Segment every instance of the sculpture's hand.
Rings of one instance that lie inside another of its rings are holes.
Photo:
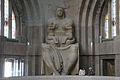
[[[53,23],[49,23],[48,28],[50,30],[54,30],[57,25],[56,24],[52,22]]]

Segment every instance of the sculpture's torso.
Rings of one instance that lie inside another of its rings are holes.
[[[55,46],[60,47],[66,46],[74,42],[75,40],[73,36],[73,21],[70,19],[66,18],[62,19],[53,18],[49,20],[48,23],[49,23],[48,26],[48,36],[46,42],[50,44],[54,44]]]

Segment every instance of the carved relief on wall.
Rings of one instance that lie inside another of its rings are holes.
[[[48,22],[47,35],[46,39],[46,43],[43,43],[42,46],[43,50],[42,55],[44,63],[50,68],[53,74],[57,75],[72,74],[71,71],[73,71],[74,67],[76,67],[76,63],[78,59],[78,44],[75,43],[75,36],[73,35],[74,33],[74,29],[73,20],[69,19],[65,17],[65,12],[63,8],[57,8],[56,13],[56,17],[54,18],[49,19]]]

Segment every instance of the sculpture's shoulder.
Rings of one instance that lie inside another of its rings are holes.
[[[72,19],[68,18],[67,19],[66,17],[64,22],[68,24],[73,25],[73,23],[74,23]]]
[[[48,23],[51,23],[56,21],[56,18],[50,18],[49,20],[48,18]]]
[[[66,22],[73,23],[73,20],[70,18],[65,18],[65,20]]]
[[[74,21],[70,18],[65,18],[65,20],[70,21]]]

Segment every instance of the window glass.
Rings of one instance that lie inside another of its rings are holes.
[[[108,13],[105,17],[104,30],[105,28],[105,38],[106,40],[109,36],[109,30],[108,32],[109,28],[109,18]]]
[[[15,16],[13,10],[12,13],[12,21],[9,21],[9,0],[4,0],[4,17],[5,21],[4,24],[5,22],[4,27],[4,36],[8,38],[9,36],[9,22],[13,22],[11,23],[12,25],[12,38],[15,39],[15,33],[16,29]]]
[[[12,38],[15,39],[16,35],[15,36],[16,32],[16,25],[14,12],[12,10]]]
[[[9,18],[9,0],[4,0],[4,17],[5,21],[4,24],[5,22],[4,27],[4,37],[5,35],[8,39],[8,33],[9,27],[8,23],[9,24],[8,22]]]
[[[4,76],[5,77],[19,76],[24,76],[24,59],[8,58],[5,58],[5,63]]]
[[[117,20],[116,22],[116,7],[117,3],[115,2],[118,0],[111,0],[111,2],[112,3],[108,3],[108,9],[104,9],[107,10],[108,10],[107,13],[104,18],[105,19],[104,24],[104,29],[103,38],[106,39],[112,38],[116,36],[117,36],[117,35],[116,31],[117,32],[116,28],[117,30],[116,26],[117,28],[116,24]],[[109,8],[110,4],[111,4],[111,8]],[[111,12],[110,13],[110,11],[111,11]],[[109,26],[109,24],[110,24],[110,25]]]
[[[112,12],[111,20],[112,18],[111,24],[112,22],[112,37],[116,36],[116,0],[112,0],[112,7],[111,12],[112,10],[111,14]]]

